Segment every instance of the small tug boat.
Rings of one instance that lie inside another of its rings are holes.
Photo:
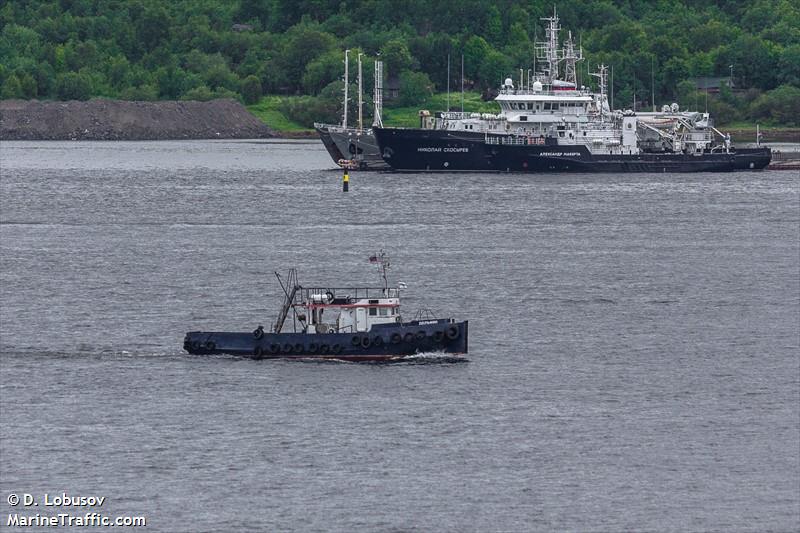
[[[451,318],[436,318],[428,311],[419,312],[412,321],[404,321],[400,311],[400,291],[406,287],[400,282],[397,287],[389,287],[387,277],[389,262],[387,255],[383,251],[369,258],[370,262],[379,265],[384,286],[343,288],[327,287],[306,287],[299,285],[296,270],[291,269],[285,282],[276,271],[276,276],[284,293],[284,301],[271,332],[266,332],[261,324],[253,332],[188,332],[184,340],[184,349],[191,354],[230,354],[253,358],[330,359],[350,361],[384,361],[399,360],[421,352],[444,352],[452,354],[466,354],[468,350],[468,321],[457,322]],[[292,332],[282,331],[291,313]]]

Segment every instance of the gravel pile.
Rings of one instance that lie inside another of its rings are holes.
[[[0,139],[7,140],[150,140],[230,138],[265,138],[274,136],[272,131],[237,101],[230,99],[223,99],[206,102],[179,101],[140,102],[100,99],[86,101],[40,101],[10,100],[0,101]]]

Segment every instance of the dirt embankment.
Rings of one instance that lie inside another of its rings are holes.
[[[0,101],[0,140],[155,140],[178,139],[254,138],[274,137],[274,133],[237,101],[231,99],[215,100],[207,102],[180,101],[139,102],[102,99],[86,101],[38,101],[10,100]]]

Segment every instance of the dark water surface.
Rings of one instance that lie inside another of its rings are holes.
[[[800,179],[795,172],[680,175],[455,175],[353,173],[350,193],[341,193],[341,177],[318,142],[4,142],[0,148],[0,377],[0,518],[6,526],[8,493],[106,495],[103,515],[146,515],[149,531],[709,531],[793,531],[800,525]],[[377,283],[366,257],[383,246],[392,254],[394,279],[407,282],[406,316],[421,306],[471,321],[469,362],[452,363],[431,354],[412,363],[385,365],[241,360],[233,357],[192,357],[181,352],[183,332],[196,329],[247,330],[274,320],[280,296],[272,271],[296,266],[306,284]]]

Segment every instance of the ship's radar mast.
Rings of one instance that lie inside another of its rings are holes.
[[[540,19],[549,23],[546,29],[546,41],[540,44],[540,48],[543,48],[543,55],[546,65],[544,74],[549,80],[551,84],[553,80],[558,79],[559,71],[558,65],[561,59],[559,56],[559,48],[558,33],[560,29],[558,16],[554,5],[553,17],[544,17]]]
[[[390,266],[390,261],[388,256],[382,248],[377,254],[371,255],[369,259],[370,263],[376,264],[383,282],[383,288],[384,294],[388,294],[388,270]]]
[[[604,117],[607,106],[607,89],[608,71],[608,67],[603,64],[598,66],[598,72],[594,73],[590,75],[598,78],[598,82],[600,93],[599,109],[601,116],[601,121]]]
[[[579,61],[583,60],[582,48],[579,48],[576,53],[573,39],[570,31],[567,39],[564,44],[565,76],[565,81],[572,83],[577,87],[576,64]]]

